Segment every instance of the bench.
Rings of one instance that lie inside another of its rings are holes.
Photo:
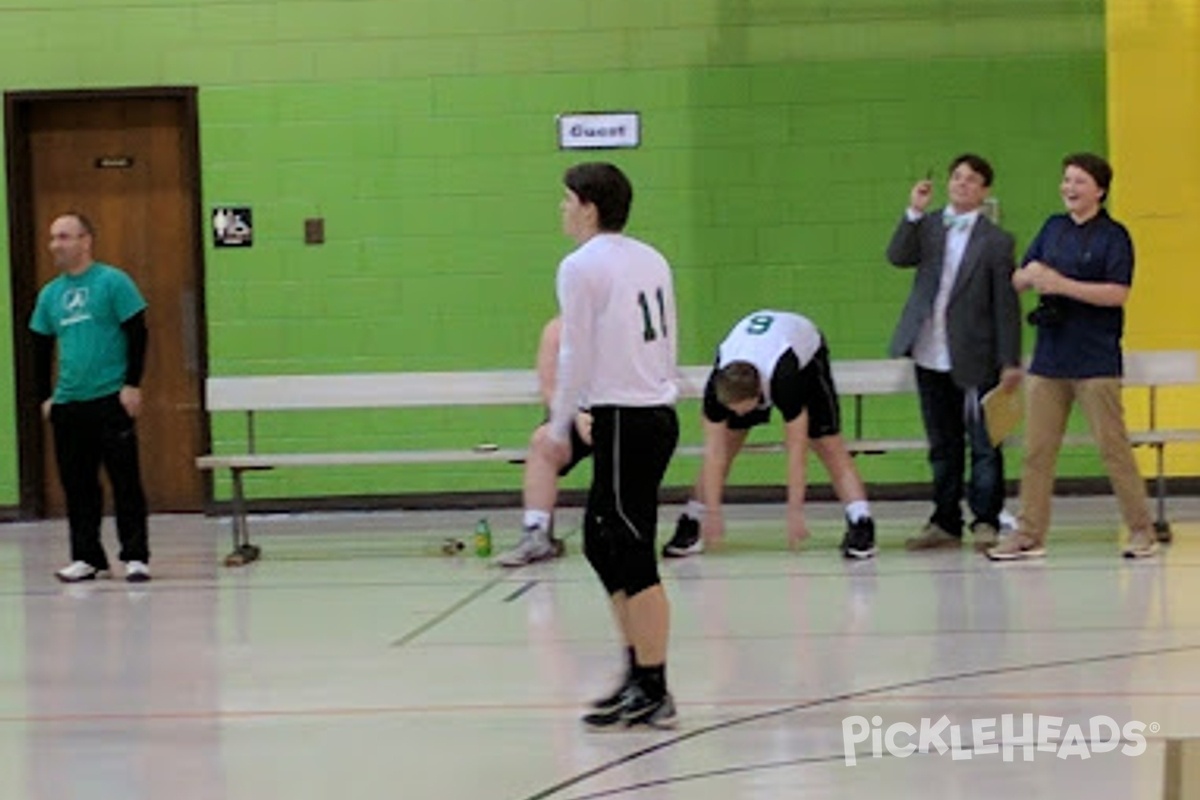
[[[257,415],[298,410],[322,410],[508,406],[536,406],[542,404],[534,370],[492,370],[469,372],[376,373],[210,378],[206,381],[206,411],[211,414],[235,412],[245,416],[246,452],[202,455],[196,461],[199,470],[229,470],[232,484],[231,505],[233,548],[225,563],[232,566],[256,560],[262,551],[249,540],[244,483],[245,472],[297,467],[505,462],[523,463],[525,446],[503,448],[489,442],[467,443],[456,449],[294,453],[258,452],[256,438]],[[1198,384],[1197,353],[1188,350],[1127,353],[1125,386],[1148,388],[1148,421],[1144,428],[1129,420],[1133,445],[1153,448],[1156,455],[1157,528],[1161,534],[1170,534],[1165,515],[1164,449],[1168,443],[1200,442],[1200,430],[1165,430],[1158,427],[1158,389],[1165,387]],[[868,397],[916,393],[912,364],[904,359],[835,361],[832,372],[840,395],[852,404],[851,421],[843,433],[853,454],[878,454],[901,451],[923,451],[927,446],[922,430],[909,438],[874,439],[864,436],[865,404]],[[680,400],[700,399],[711,366],[704,365],[680,368]],[[784,452],[781,441],[746,445],[746,452]],[[681,445],[676,454],[695,458],[704,452],[701,445]],[[1070,446],[1091,442],[1087,437],[1069,436],[1063,444]]]

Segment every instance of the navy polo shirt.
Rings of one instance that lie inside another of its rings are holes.
[[[1121,344],[1123,334],[1124,312],[1122,307],[1096,306],[1058,295],[1065,312],[1062,324],[1054,327],[1038,326],[1030,372],[1043,377],[1077,379],[1100,377],[1120,377],[1123,371]],[[1047,220],[1026,253],[1022,266],[1034,261],[1041,261],[1067,277],[1078,281],[1132,285],[1134,263],[1133,245],[1127,230],[1102,208],[1098,214],[1082,224],[1078,224],[1067,214],[1054,215]]]

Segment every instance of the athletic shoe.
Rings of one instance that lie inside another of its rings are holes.
[[[917,535],[906,540],[905,544],[906,550],[913,551],[947,548],[956,548],[961,546],[962,542],[961,536],[956,536],[947,531],[935,522],[927,522]]]
[[[74,583],[110,577],[110,572],[106,569],[98,569],[84,561],[74,561],[69,565],[55,572],[57,579],[64,583]]]
[[[127,562],[125,580],[130,583],[143,583],[151,580],[151,576],[147,565],[143,562],[134,560]]]
[[[496,557],[494,563],[499,566],[512,568],[519,567],[542,561],[553,559],[561,552],[550,538],[548,532],[534,526],[526,526],[522,531],[521,537],[514,548]]]
[[[1158,550],[1158,543],[1155,536],[1149,531],[1139,531],[1131,534],[1129,542],[1123,552],[1124,557],[1131,559],[1153,556]]]
[[[1000,538],[999,543],[994,547],[988,550],[986,554],[988,558],[994,561],[1001,561],[1020,560],[1045,557],[1046,552],[1044,543],[1036,541],[1030,536],[1019,531]]]
[[[703,553],[704,545],[701,535],[700,522],[684,514],[678,518],[675,532],[671,540],[664,545],[662,552],[663,558],[680,558],[696,554]]]
[[[858,559],[869,559],[877,553],[877,548],[875,542],[875,526],[873,520],[868,516],[856,522],[847,521],[848,527],[844,536],[841,547],[844,557]]]
[[[632,681],[631,676],[626,676],[625,681],[608,696],[592,701],[590,704],[591,709],[595,712],[609,713],[619,709],[623,700],[625,694],[631,685]]]
[[[589,728],[599,731],[610,730],[626,730],[642,726],[662,730],[673,729],[677,723],[675,704],[669,692],[656,699],[650,698],[638,684],[632,684],[623,691],[620,704],[615,708],[609,710],[590,713],[584,716],[583,721]]]

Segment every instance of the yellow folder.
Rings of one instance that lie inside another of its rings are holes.
[[[997,446],[1016,429],[1022,418],[1023,408],[1022,392],[1017,388],[1010,391],[997,387],[986,393],[981,402],[985,422],[992,445]]]

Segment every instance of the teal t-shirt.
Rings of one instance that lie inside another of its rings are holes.
[[[58,377],[52,402],[61,403],[90,400],[118,392],[125,383],[127,364],[127,339],[120,325],[148,306],[134,282],[123,270],[95,261],[79,276],[62,273],[40,291],[29,328],[37,333],[58,338]]]

